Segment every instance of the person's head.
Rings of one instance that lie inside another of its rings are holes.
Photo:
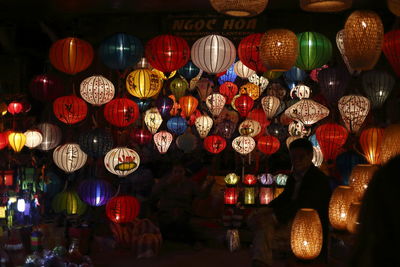
[[[304,138],[299,138],[290,143],[289,148],[289,152],[292,165],[293,169],[293,171],[298,173],[305,172],[312,164],[313,152],[313,148],[312,143],[308,140]]]

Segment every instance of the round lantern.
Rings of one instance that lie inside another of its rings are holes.
[[[224,138],[229,139],[233,136],[232,135],[236,129],[236,127],[237,123],[227,119],[225,119],[220,122],[216,124],[216,129],[215,133],[222,136]]]
[[[8,137],[9,133],[7,132],[0,132],[0,150],[5,148],[9,144]]]
[[[312,70],[318,68],[327,63],[330,59],[332,55],[332,45],[329,39],[323,35],[319,33],[315,32],[304,32],[297,35],[298,40],[299,44],[299,53],[296,62],[296,66],[301,69],[306,70]]]
[[[189,117],[196,109],[198,104],[198,100],[194,97],[192,96],[184,96],[179,99],[179,103],[181,107],[182,111],[182,115],[185,117]]]
[[[299,83],[304,81],[307,77],[307,73],[303,70],[296,67],[292,67],[291,69],[283,73],[286,82],[288,85],[289,89],[291,89]]]
[[[132,71],[127,77],[126,80],[126,87],[128,92],[132,95],[140,99],[145,99],[150,98],[158,94],[162,88],[163,82],[156,73],[148,69],[140,69]]]
[[[319,146],[313,146],[313,156],[312,160],[313,164],[317,167],[320,167],[324,160],[322,152]]]
[[[21,113],[23,111],[23,107],[22,103],[16,101],[12,101],[14,102],[9,103],[7,109],[7,110],[10,114],[15,115]]]
[[[266,96],[261,99],[262,106],[267,118],[269,119],[273,118],[277,111],[280,105],[280,99],[274,96]]]
[[[331,106],[335,106],[338,100],[343,96],[345,88],[347,87],[350,77],[350,76],[347,70],[341,67],[330,67],[321,70],[318,74],[318,79],[321,92],[329,103],[331,103]]]
[[[187,123],[185,119],[179,116],[174,116],[167,121],[167,128],[173,133],[177,135],[181,135],[182,134],[186,131],[187,127]]]
[[[107,216],[112,222],[117,223],[128,223],[134,221],[137,216],[138,216],[140,208],[140,203],[135,197],[131,196],[117,196],[112,198],[107,202],[106,207],[106,212]]]
[[[296,214],[292,224],[290,240],[291,248],[296,257],[303,260],[311,260],[317,257],[320,253],[322,248],[323,242],[323,234],[322,225],[317,211],[313,209],[303,209],[298,210]]]
[[[338,104],[339,111],[347,129],[353,133],[357,133],[362,125],[369,112],[370,108],[370,101],[366,97],[355,95],[342,96],[344,97],[339,99]]]
[[[257,73],[253,70],[249,68],[245,65],[240,60],[236,62],[234,66],[234,71],[239,77],[243,79],[247,79],[251,76]]]
[[[240,123],[240,124],[238,128],[239,133],[242,135],[253,137],[258,135],[261,131],[261,127],[260,123],[254,120],[247,119]]]
[[[294,120],[297,120],[303,123],[304,125],[309,126],[321,120],[329,115],[329,109],[322,105],[310,99],[301,99],[301,100],[287,108],[284,114]]]
[[[237,17],[250,17],[255,16],[263,12],[268,4],[268,0],[256,0],[251,2],[244,0],[230,0],[226,1],[222,0],[210,0],[212,7],[218,12],[227,15]]]
[[[104,116],[107,121],[111,124],[118,127],[124,127],[128,126],[136,121],[139,115],[139,109],[137,104],[133,101],[127,98],[116,98],[105,105],[104,112]]]
[[[290,90],[290,96],[292,99],[296,97],[300,99],[306,99],[310,97],[311,92],[311,88],[303,84],[299,84]]]
[[[201,138],[205,138],[207,136],[213,125],[213,119],[206,115],[203,115],[197,118],[196,117],[195,124],[196,128]]]
[[[237,136],[232,142],[232,146],[235,151],[242,155],[246,155],[252,152],[254,149],[256,145],[256,144],[253,138],[248,136]]]
[[[176,142],[177,147],[182,150],[183,150],[184,153],[189,153],[193,151],[196,148],[197,144],[197,138],[190,132],[188,131],[183,134],[177,137]]]
[[[155,68],[163,72],[171,72],[177,70],[182,67],[187,63],[190,58],[190,50],[188,45],[186,41],[182,38],[177,36],[171,35],[161,35],[153,38],[147,42],[145,49],[145,55],[151,65]]]
[[[269,155],[273,154],[278,151],[280,147],[280,143],[279,139],[273,136],[269,135],[265,136],[263,136],[258,139],[257,144],[257,148],[263,153],[267,155]]]
[[[180,77],[175,77],[170,84],[170,86],[169,86],[172,93],[175,97],[178,102],[179,100],[179,99],[185,95],[186,91],[189,87],[189,85],[187,81],[184,78]]]
[[[26,142],[26,137],[23,133],[19,132],[13,132],[8,135],[9,146],[10,145],[12,149],[16,152],[20,152],[24,146]]]
[[[388,32],[384,35],[384,40],[382,49],[385,56],[391,65],[397,76],[400,76],[400,63],[399,59],[400,55],[400,30],[396,29]]]
[[[339,50],[342,58],[346,66],[349,73],[353,75],[357,75],[361,73],[362,72],[358,70],[354,70],[350,64],[349,59],[346,54],[346,50],[344,44],[344,39],[345,35],[344,30],[343,28],[342,30],[338,31],[336,37],[336,43]]]
[[[29,88],[32,96],[37,100],[44,102],[51,102],[60,96],[64,95],[65,91],[64,86],[61,80],[56,76],[48,74],[39,75],[34,77],[30,83]]]
[[[92,76],[87,78],[81,82],[80,87],[80,93],[82,98],[87,102],[96,106],[99,106],[107,103],[113,99],[115,91],[114,84],[113,86],[112,82],[100,75],[96,76]]]
[[[133,99],[137,105],[138,105],[139,109],[140,112],[144,112],[149,108],[153,101],[153,99],[141,99],[134,97]]]
[[[42,123],[38,125],[37,126],[38,130],[42,133],[43,139],[41,143],[38,147],[40,149],[46,151],[50,150],[54,148],[61,142],[62,134],[61,129],[57,126],[53,124],[49,123]]]
[[[221,94],[225,97],[226,103],[227,105],[231,104],[231,102],[234,96],[238,93],[238,89],[237,85],[231,82],[226,82],[221,85],[220,84],[219,90],[220,94]]]
[[[143,145],[150,143],[153,137],[151,132],[149,130],[145,129],[133,129],[130,135],[130,136],[133,140],[135,142],[138,144]]]
[[[253,100],[257,100],[259,97],[261,93],[260,91],[260,87],[257,85],[253,83],[250,82],[245,84],[240,87],[240,94],[246,94],[252,98]]]
[[[80,39],[72,37],[68,37],[57,41],[50,46],[49,56],[51,64],[58,70],[64,72],[68,74],[75,74],[84,70],[88,68],[92,62],[94,55],[93,49],[90,43]]]
[[[101,43],[99,50],[99,54],[100,58],[105,65],[109,68],[119,70],[123,70],[136,64],[141,58],[143,54],[143,46],[141,42],[137,37],[123,33],[118,33],[108,38]]]
[[[300,0],[300,6],[304,11],[315,12],[339,12],[351,8],[353,0]]]
[[[247,117],[247,119],[254,120],[260,123],[261,129],[261,131],[265,130],[265,129],[270,123],[270,121],[268,120],[266,115],[263,109],[261,108],[257,108],[250,111]]]
[[[172,142],[173,138],[172,134],[166,131],[161,131],[155,134],[154,133],[153,139],[156,146],[160,154],[165,154],[168,150]]]
[[[367,189],[368,185],[374,174],[378,169],[378,166],[376,165],[362,164],[358,164],[353,168],[351,173],[350,178],[349,186],[351,186],[353,190],[355,200],[362,200],[362,198],[364,194]]]
[[[264,77],[269,80],[275,80],[282,76],[283,72],[277,71],[267,71],[263,73],[263,77]]]
[[[237,110],[242,117],[246,117],[253,107],[254,105],[254,101],[251,97],[246,94],[242,94],[244,95],[241,95],[233,102]]]
[[[84,166],[87,160],[87,155],[83,152],[78,144],[74,143],[69,143],[62,145],[58,146],[53,152],[53,161],[59,168],[67,173],[71,173],[79,169]]]
[[[218,82],[219,84],[223,84],[225,82],[234,82],[236,80],[237,76],[234,69],[235,64],[232,64],[226,71],[225,73],[218,78]],[[217,75],[218,77],[218,74]]]
[[[382,140],[381,151],[381,164],[384,164],[397,155],[400,154],[400,124],[392,124],[385,128]]]
[[[348,231],[353,234],[355,234],[357,231],[358,225],[360,224],[359,219],[359,214],[361,206],[361,202],[352,202],[350,206],[347,217],[347,227],[346,225],[347,231]]]
[[[120,177],[124,177],[134,172],[139,166],[140,162],[140,158],[136,151],[132,149],[124,147],[118,147],[111,150],[105,155],[104,159],[104,163],[107,170],[111,173],[116,175]]]
[[[212,81],[206,78],[201,78],[196,84],[197,91],[199,96],[202,101],[205,101],[208,96],[212,93],[214,84]]]
[[[260,58],[260,52],[261,39],[263,35],[262,33],[256,33],[247,36],[240,41],[238,48],[238,55],[241,62],[246,66],[252,70],[256,71],[257,73],[261,73],[266,71],[266,69],[262,62]]]
[[[57,194],[54,198],[52,202],[52,206],[53,210],[57,213],[65,213],[68,215],[81,215],[85,212],[87,207],[85,203],[79,198],[78,194],[74,191],[67,190]]]
[[[382,106],[390,94],[393,89],[395,83],[395,79],[388,73],[383,71],[377,71],[373,70],[364,73],[362,77],[363,89],[370,101],[371,101],[372,107],[378,108]]]
[[[209,95],[206,99],[206,104],[211,113],[214,117],[217,117],[221,112],[225,105],[226,101],[225,97],[221,94],[217,93],[216,93]]]
[[[157,108],[151,108],[145,112],[144,121],[149,131],[153,134],[155,134],[162,123],[163,120]]]
[[[209,35],[204,37],[197,40],[193,45],[191,49],[191,54],[193,63],[199,68],[204,71],[211,74],[216,74],[222,72],[226,70],[233,64],[236,57],[236,52],[234,44],[228,39],[222,36],[216,35]]]
[[[234,173],[230,173],[225,176],[224,180],[227,186],[230,186],[235,185],[239,182],[240,178],[239,176]]]
[[[205,138],[203,144],[204,148],[209,152],[215,154],[217,154],[224,150],[226,146],[226,140],[222,137],[218,135],[210,135]]]
[[[284,29],[273,29],[268,31],[267,31],[261,40],[260,51],[260,57],[262,61],[266,66],[269,70],[276,71],[286,71],[290,69],[295,64],[298,54],[298,41],[296,35],[292,31]]]
[[[74,95],[68,95],[70,96],[65,96],[57,98],[53,103],[53,111],[58,120],[64,123],[71,125],[77,123],[81,121],[86,117],[88,110],[87,104],[80,98]]]
[[[102,206],[106,204],[113,194],[113,189],[110,183],[104,180],[94,179],[86,179],[80,183],[78,190],[79,195],[82,200],[87,204],[94,207]]]
[[[333,228],[340,230],[346,230],[347,223],[347,219],[349,208],[353,200],[353,192],[351,186],[339,186],[333,191],[329,205],[329,220]]]
[[[137,63],[135,64],[134,69],[148,69],[152,70],[153,68],[145,57],[141,57]]]
[[[347,140],[348,132],[345,127],[334,123],[327,123],[319,126],[316,130],[316,138],[319,144],[325,160],[334,160],[340,151],[341,147],[345,144],[346,140]]]
[[[31,149],[36,147],[40,145],[42,143],[43,137],[39,130],[29,130],[24,133],[24,134],[26,137],[26,139],[25,146]]]
[[[274,136],[279,139],[280,142],[282,143],[287,139],[288,135],[288,127],[283,125],[277,121],[272,122],[267,128],[267,133],[270,135]]]
[[[171,110],[172,109],[174,104],[174,100],[167,96],[159,96],[155,102],[159,115],[165,117],[169,115]],[[152,109],[149,110],[153,110],[153,107]]]
[[[78,143],[83,152],[84,152],[91,157],[95,158],[99,158],[105,155],[108,151],[112,149],[113,145],[113,140],[112,135],[108,132],[99,128],[97,128],[81,134],[78,139]]]
[[[194,78],[199,74],[200,70],[199,68],[194,65],[192,61],[188,61],[183,67],[178,70],[178,73],[184,77],[185,79],[190,80]]]
[[[384,28],[381,20],[378,14],[373,11],[363,10],[355,10],[348,18],[345,24],[344,31],[344,47],[346,56],[348,59],[351,67],[356,70],[370,70],[375,66],[380,56],[382,47],[384,34]]]
[[[381,146],[384,133],[384,129],[380,128],[370,128],[362,131],[359,138],[359,142],[360,144],[365,157],[369,163],[370,164],[380,164],[381,160],[380,158],[381,156]]]

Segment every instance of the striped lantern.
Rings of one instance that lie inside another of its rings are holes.
[[[237,136],[232,142],[232,146],[235,151],[242,155],[246,155],[252,152],[254,149],[256,145],[256,144],[253,138],[249,136]]]
[[[272,119],[275,115],[280,105],[280,101],[277,97],[269,95],[270,96],[266,96],[261,99],[262,106],[267,118],[270,119]]]
[[[195,119],[195,126],[201,138],[205,138],[207,136],[213,125],[213,119],[206,115],[203,115]]]
[[[319,146],[313,146],[313,156],[312,161],[315,167],[320,167],[324,160],[322,152]]]
[[[59,168],[67,173],[71,173],[83,167],[87,160],[87,155],[81,150],[79,145],[75,143],[68,143],[63,145],[58,146],[53,152],[53,161]]]
[[[309,71],[320,67],[327,63],[330,59],[332,55],[332,45],[329,39],[323,35],[319,33],[315,32],[304,32],[297,35],[299,46],[299,53],[296,62],[296,66],[301,69]]]
[[[339,111],[347,129],[353,133],[357,133],[362,125],[369,112],[370,108],[370,101],[365,97],[357,95],[347,95],[339,99],[338,104]]]
[[[234,101],[231,102],[234,103],[234,104],[237,110],[242,117],[247,117],[248,114],[252,109],[254,105],[254,101],[250,96],[246,94],[242,94]]]
[[[154,133],[153,139],[156,146],[160,154],[165,154],[168,150],[173,140],[173,138],[172,134],[167,131],[161,131],[155,134]]]
[[[217,93],[213,93],[206,98],[206,104],[209,110],[214,117],[218,117],[225,105],[226,101],[225,97],[221,94]]]
[[[38,125],[37,126],[38,130],[42,133],[43,139],[41,143],[38,147],[38,149],[45,151],[51,150],[52,149],[59,145],[59,142],[60,144],[62,138],[62,134],[61,129],[57,126],[53,124],[49,123],[42,123]]]
[[[153,134],[155,134],[159,128],[162,123],[163,120],[157,108],[151,108],[145,112],[144,121],[149,131]]]
[[[23,148],[26,142],[26,136],[21,132],[11,132],[8,136],[8,140],[9,144],[15,153],[16,152],[20,152]]]
[[[262,33],[256,33],[249,35],[242,39],[239,44],[238,49],[238,56],[241,62],[246,66],[252,70],[256,71],[258,73],[262,73],[267,70],[260,58],[260,52],[261,39],[263,35]]]
[[[363,73],[362,80],[363,88],[368,98],[371,102],[373,108],[381,108],[392,91],[395,83],[395,79],[388,73],[384,71],[371,70],[367,72]]]
[[[239,77],[243,79],[247,79],[253,75],[257,73],[256,72],[245,65],[244,65],[242,61],[238,60],[234,65],[234,71]]]
[[[322,105],[310,99],[301,99],[301,100],[287,108],[285,111],[285,115],[289,117],[294,120],[297,120],[303,123],[304,125],[309,126],[321,120],[329,115],[329,109]]]
[[[359,138],[359,142],[365,157],[369,163],[370,164],[380,164],[381,162],[381,146],[383,138],[384,133],[384,129],[382,128],[370,128],[362,131]]]
[[[98,128],[85,132],[79,135],[78,142],[81,148],[85,153],[91,157],[95,158],[99,158],[105,155],[108,151],[112,149],[113,145],[113,139],[111,134],[103,129]]]
[[[65,213],[68,215],[81,215],[86,211],[87,207],[85,203],[80,199],[78,195],[75,191],[67,190],[57,194],[53,199],[52,202],[52,206],[53,210],[57,213]]]
[[[104,116],[107,121],[111,124],[118,127],[125,127],[130,125],[136,121],[139,116],[139,110],[138,106],[134,101],[127,98],[116,98],[105,105],[104,110]]]
[[[132,71],[127,77],[126,80],[126,87],[128,92],[132,95],[140,99],[145,99],[150,98],[158,94],[162,88],[163,82],[156,73],[148,69],[140,69]]]
[[[198,100],[194,96],[188,95],[189,96],[184,96],[179,99],[179,104],[181,108],[181,113],[183,117],[188,118],[196,109],[198,105]]]
[[[65,96],[57,98],[53,103],[53,111],[57,119],[66,124],[71,125],[79,122],[86,118],[87,113],[88,109],[87,105],[84,100],[74,95],[68,95],[70,96]]]
[[[36,147],[40,145],[42,143],[43,137],[39,130],[27,130],[24,134],[26,137],[26,141],[25,146],[31,149]]]
[[[187,125],[187,121],[183,118],[180,116],[173,116],[175,117],[171,117],[167,122],[167,128],[173,133],[177,135],[179,135],[183,134],[186,130],[188,126]]]
[[[82,200],[87,204],[94,207],[102,206],[106,204],[113,194],[113,189],[110,183],[104,180],[94,179],[86,179],[80,183],[78,190],[79,195]]]
[[[118,147],[111,150],[105,155],[104,160],[104,164],[107,170],[111,173],[116,175],[120,177],[124,177],[134,172],[139,166],[140,162],[140,158],[137,152],[132,149],[125,147]]]
[[[138,216],[140,208],[140,203],[135,197],[131,196],[118,196],[111,198],[108,202],[106,206],[106,215],[112,222],[117,223],[128,223],[134,221],[137,216]]]
[[[269,135],[265,136],[263,136],[259,138],[257,142],[257,146],[258,150],[267,155],[269,155],[273,154],[278,151],[280,147],[280,143],[279,139],[273,136]]]
[[[200,70],[200,69],[195,66],[192,61],[188,61],[183,67],[178,70],[178,73],[184,77],[185,79],[190,80],[194,78],[199,74]]]
[[[96,75],[87,78],[81,82],[80,87],[80,93],[82,98],[87,102],[93,105],[98,106],[105,104],[112,100],[116,91],[112,82],[100,75]]]
[[[345,127],[338,124],[332,123],[327,123],[321,125],[317,127],[315,134],[316,134],[316,138],[319,144],[325,160],[335,160],[340,151],[342,147],[346,142],[348,136],[348,132]]]
[[[217,154],[223,151],[226,147],[226,140],[222,137],[218,135],[210,135],[205,138],[203,142],[203,147],[209,152],[215,154]]]

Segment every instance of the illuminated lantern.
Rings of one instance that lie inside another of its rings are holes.
[[[6,213],[7,207],[5,206],[0,206],[0,219],[5,219],[6,217]]]
[[[269,135],[265,136],[263,136],[258,139],[257,144],[257,148],[263,153],[267,155],[269,155],[273,154],[278,151],[280,147],[280,143],[279,139],[273,136]]]
[[[108,151],[112,149],[113,145],[113,140],[112,135],[108,132],[99,128],[97,128],[80,134],[78,139],[78,143],[83,152],[84,152],[91,157],[95,158],[99,158],[105,155]]]
[[[50,61],[53,66],[58,70],[72,75],[82,71],[88,68],[92,62],[94,55],[93,49],[90,43],[80,39],[72,37],[68,37],[54,42],[50,48],[49,55]]]
[[[325,160],[334,160],[340,151],[341,147],[345,144],[346,140],[347,140],[348,132],[345,127],[334,123],[327,123],[319,126],[316,130],[316,138],[319,144]]]
[[[361,164],[357,164],[359,165],[354,166],[351,173],[349,185],[350,186],[352,187],[355,200],[362,200],[362,198],[364,194],[367,189],[368,185],[374,174],[378,169],[378,165]]]
[[[237,136],[232,142],[232,146],[235,151],[242,155],[246,155],[252,152],[254,149],[256,145],[256,144],[253,138],[248,136]]]
[[[213,82],[206,78],[201,78],[196,84],[197,91],[199,96],[202,101],[206,101],[206,98],[213,92],[213,88],[214,84]]]
[[[321,70],[318,74],[318,79],[321,92],[329,103],[331,103],[331,106],[335,106],[338,100],[343,96],[345,88],[347,87],[350,77],[350,76],[347,70],[341,67],[330,67]]]
[[[80,87],[80,93],[82,98],[87,102],[96,106],[99,106],[107,103],[113,99],[115,91],[114,84],[113,86],[112,82],[100,75],[96,76],[92,76],[87,78],[81,82]]]
[[[189,87],[189,85],[187,81],[183,78],[179,77],[175,77],[170,84],[170,89],[172,93],[175,97],[178,102],[179,100],[179,99],[185,95],[186,91]]]
[[[309,75],[309,76],[313,81],[318,82],[319,82],[318,79],[318,75],[320,71],[329,67],[328,65],[324,64],[324,65],[318,68],[316,68],[312,70],[311,71]]]
[[[269,83],[268,79],[262,76],[258,76],[257,74],[254,74],[248,78],[249,82],[257,86],[259,88],[255,89],[251,88],[254,90],[253,93],[254,95],[258,93],[260,91],[259,95],[260,94],[266,89]],[[257,99],[259,96],[258,94]],[[249,91],[251,91],[250,89]]]
[[[58,146],[53,152],[53,161],[59,168],[67,173],[71,173],[79,169],[84,166],[87,160],[87,155],[83,152],[78,144],[74,143],[69,143],[62,145]]]
[[[237,110],[242,117],[246,117],[253,107],[254,105],[254,100],[249,96],[245,94],[241,95],[235,100],[235,106]]]
[[[263,205],[268,205],[274,198],[273,188],[271,187],[261,187],[259,192],[259,196],[260,204]]]
[[[243,135],[253,137],[258,135],[261,131],[261,127],[260,123],[254,120],[246,119],[239,125],[238,130],[241,135]]]
[[[167,121],[167,128],[173,133],[177,135],[181,135],[182,134],[186,131],[187,127],[187,123],[185,119],[179,116],[174,116]]]
[[[9,144],[8,137],[9,134],[6,132],[1,132],[0,135],[0,149],[4,149]]]
[[[348,18],[345,24],[344,31],[344,47],[346,56],[348,59],[351,67],[356,70],[370,70],[375,66],[380,57],[384,35],[384,28],[381,20],[378,14],[373,11],[365,10],[355,10]]]
[[[319,146],[317,147],[318,146],[313,146],[313,156],[312,160],[313,164],[317,167],[320,167],[323,162],[324,159],[323,156],[322,152]]]
[[[237,85],[231,82],[226,82],[221,85],[220,84],[219,90],[220,94],[221,94],[225,97],[226,101],[226,104],[231,104],[231,102],[234,96],[238,93],[238,89]]]
[[[346,230],[347,223],[347,219],[349,208],[353,200],[353,189],[349,186],[339,186],[333,191],[329,205],[329,220],[333,228],[340,230]]]
[[[189,153],[193,151],[196,148],[197,144],[197,138],[190,132],[188,131],[183,134],[177,137],[176,142],[177,147],[182,150],[183,150],[184,153]]]
[[[0,171],[0,185],[3,186],[11,186],[13,185],[14,171],[12,170],[7,170],[3,171]]]
[[[266,96],[261,99],[262,106],[267,118],[270,119],[274,117],[280,105],[280,101],[278,97],[272,96],[268,95],[270,96]]]
[[[41,133],[37,130],[29,130],[24,133],[24,134],[26,137],[26,139],[25,146],[31,149],[36,147],[40,145],[43,139],[43,137]]]
[[[363,156],[356,152],[351,150],[348,150],[344,152],[339,154],[336,159],[336,168],[340,174],[341,178],[340,184],[347,185],[349,185],[349,181],[351,176],[351,173],[355,166],[359,164],[365,164],[366,162]]]
[[[234,173],[230,173],[225,176],[224,180],[227,186],[233,186],[237,184],[239,182],[240,178],[239,176]]]
[[[131,222],[135,220],[139,213],[140,207],[140,203],[135,197],[131,196],[117,196],[112,198],[107,202],[106,207],[106,215],[112,222],[117,223],[127,223]]]
[[[236,62],[234,66],[234,71],[239,77],[243,79],[247,79],[251,76],[257,73],[253,70],[249,68],[245,65],[240,60]]]
[[[307,74],[305,71],[300,69],[296,67],[292,67],[291,69],[283,73],[286,82],[288,85],[289,89],[291,89],[297,85],[298,83],[302,82],[307,78]]]
[[[291,89],[290,94],[290,95],[292,99],[296,97],[300,99],[306,99],[310,97],[311,91],[310,87],[307,86],[302,84],[300,84]]]
[[[194,65],[192,61],[188,61],[183,67],[178,70],[178,73],[184,77],[185,79],[190,80],[194,78],[199,74],[200,70],[199,68]]]
[[[17,210],[20,212],[24,212],[25,210],[26,205],[25,204],[25,200],[23,198],[19,198],[21,199],[18,199],[17,204]]]
[[[165,154],[168,150],[172,142],[173,138],[172,134],[166,131],[161,131],[155,134],[154,133],[153,139],[156,146],[160,154]]]
[[[322,105],[310,99],[301,99],[301,100],[287,108],[284,114],[294,120],[297,120],[303,123],[304,125],[309,126],[321,120],[329,115],[329,109]]]
[[[309,135],[310,131],[311,130],[307,130],[302,122],[298,121],[292,121],[288,126],[288,130],[290,135],[293,136],[298,136],[303,137],[307,135]]]
[[[109,68],[119,70],[123,70],[136,64],[141,58],[143,54],[143,46],[141,42],[137,37],[123,33],[117,33],[108,38],[101,43],[99,50],[99,55],[102,62]]]
[[[351,8],[353,0],[300,0],[300,6],[302,10],[312,12],[339,12]]]
[[[174,103],[174,100],[173,100],[167,96],[159,96],[155,102],[157,109],[160,115],[161,116],[166,117],[170,112],[173,107]],[[153,108],[149,110],[153,110],[155,108]]]
[[[44,102],[51,102],[57,98],[65,94],[64,86],[61,80],[56,76],[48,74],[43,74],[34,77],[30,83],[29,88],[32,96],[37,100]]]
[[[151,65],[155,68],[163,72],[171,72],[177,70],[182,67],[187,63],[190,58],[190,50],[186,40],[180,37],[172,35],[160,35],[155,37],[148,41],[145,47],[145,55]]]
[[[283,72],[275,71],[267,71],[263,73],[263,77],[264,77],[269,80],[275,80],[282,76]]]
[[[238,55],[240,60],[244,65],[258,73],[266,72],[266,68],[263,64],[260,58],[260,52],[259,54],[260,49],[261,39],[263,35],[262,33],[256,33],[247,36],[240,41],[238,48]]]
[[[291,231],[290,242],[292,251],[297,258],[304,260],[310,260],[314,259],[319,256],[322,248],[323,242],[323,234],[322,225],[317,211],[313,209],[308,209],[305,208],[298,210],[293,221]]]
[[[224,204],[229,205],[236,205],[238,199],[239,193],[237,188],[231,187],[227,187],[226,189],[225,187],[224,198]]]
[[[358,225],[360,224],[359,219],[359,214],[361,206],[361,202],[354,202],[352,203],[351,204],[348,212],[347,221],[347,227],[346,225],[347,231],[348,231],[353,234],[355,234],[357,231]]]
[[[10,114],[15,115],[21,113],[23,109],[23,107],[22,103],[14,101],[10,103],[9,104],[7,110]]]
[[[215,154],[217,154],[224,150],[226,146],[226,141],[223,137],[216,135],[211,135],[209,136],[208,136],[204,139],[203,144],[204,148],[209,152]]]
[[[244,190],[244,204],[247,205],[254,205],[255,203],[255,188],[253,187],[245,187]]]
[[[141,99],[134,97],[133,99],[138,106],[139,107],[139,111],[141,112],[145,112],[150,106],[153,101],[153,99]]]
[[[296,35],[292,31],[284,29],[273,29],[267,31],[261,40],[260,51],[260,57],[262,61],[269,70],[274,71],[286,71],[295,65],[296,60],[298,55],[298,41]]]
[[[132,173],[139,167],[140,163],[140,158],[137,152],[132,149],[125,147],[118,147],[111,150],[105,155],[104,160],[104,164],[107,170],[111,173],[120,177],[124,177]]]
[[[400,76],[400,65],[399,61],[400,53],[400,30],[396,29],[398,30],[394,30],[387,32],[384,36],[384,41],[382,49],[385,56],[391,65],[397,76]],[[396,1],[398,0],[393,0]]]
[[[221,112],[225,105],[226,101],[225,97],[221,94],[217,93],[213,93],[206,98],[206,104],[211,113],[214,117],[217,117]]]
[[[387,162],[393,157],[399,154],[400,154],[400,125],[398,124],[392,124],[387,127],[384,131],[381,147],[381,164],[385,164]]]
[[[395,83],[395,79],[388,73],[383,71],[377,71],[373,70],[367,72],[363,74],[362,79],[363,87],[364,91],[371,102],[372,107],[378,108],[382,106],[392,91]]]
[[[255,175],[250,174],[246,174],[243,178],[243,183],[246,185],[255,185],[257,183],[257,179]]]
[[[200,137],[203,138],[204,138],[207,136],[213,125],[213,119],[206,115],[203,115],[195,119],[195,125]]]
[[[249,82],[244,85],[243,84],[240,88],[240,94],[246,94],[252,98],[254,100],[258,99],[261,93],[260,90],[259,86],[255,84]]]
[[[130,132],[130,136],[133,140],[135,142],[141,145],[144,145],[150,143],[153,137],[149,130],[145,129],[133,129],[131,133]]]
[[[67,190],[59,193],[53,198],[52,205],[53,210],[57,213],[65,213],[68,215],[81,215],[85,212],[87,207],[85,203],[80,199],[78,195],[75,191]]]
[[[80,183],[78,190],[79,195],[83,202],[91,206],[96,207],[105,205],[112,196],[113,194],[113,189],[110,183],[104,180],[94,179],[86,179]]]
[[[339,50],[341,54],[343,60],[347,68],[349,73],[353,75],[357,75],[361,73],[362,72],[358,70],[354,70],[351,66],[348,58],[346,54],[346,50],[344,44],[344,35],[345,37],[344,29],[343,29],[339,31],[338,30],[336,37],[336,43]]]
[[[38,130],[42,133],[43,139],[41,143],[38,147],[41,150],[46,151],[50,150],[54,148],[61,142],[62,134],[61,129],[57,126],[53,124],[49,123],[42,123],[38,125],[37,126]]]
[[[87,104],[80,98],[74,95],[68,95],[70,96],[65,96],[57,98],[53,103],[53,111],[58,120],[64,123],[71,125],[77,123],[81,121],[86,117],[88,110]]]
[[[190,96],[184,96],[179,99],[179,103],[182,110],[182,115],[185,117],[190,117],[190,116],[196,109],[198,105],[198,101],[195,97],[188,95]]]
[[[301,69],[309,71],[322,66],[327,63],[330,59],[332,55],[332,45],[329,39],[323,35],[319,33],[315,32],[304,32],[297,35],[299,46],[299,53],[296,62],[296,66]]]
[[[151,108],[145,112],[144,121],[149,131],[153,134],[155,134],[162,123],[163,120],[157,108]]]
[[[24,146],[26,142],[26,137],[23,133],[19,132],[13,132],[8,135],[9,146],[10,145],[12,149],[16,152],[20,152]]]
[[[354,133],[358,132],[370,110],[370,101],[366,97],[354,95],[343,96],[343,97],[339,99],[338,106],[341,116],[344,122],[346,127],[350,132]]]
[[[237,75],[234,70],[234,65],[236,64],[232,64],[221,77],[218,78],[218,82],[219,84],[223,84],[225,82],[234,82],[236,80],[237,76]]]
[[[359,138],[359,142],[360,144],[365,157],[369,163],[370,164],[380,164],[381,160],[380,158],[381,156],[381,146],[384,133],[384,129],[380,128],[370,128],[362,131]]]
[[[225,15],[237,17],[250,17],[255,16],[263,12],[268,4],[268,0],[258,0],[249,2],[245,0],[230,0],[226,1],[220,0],[210,0],[211,5],[216,11]]]
[[[133,101],[127,98],[116,98],[111,101],[105,105],[104,110],[104,116],[107,121],[111,124],[118,127],[124,127],[128,126],[136,121],[139,115],[139,109],[137,104]]]
[[[263,132],[265,129],[270,123],[270,121],[268,120],[264,111],[262,108],[257,108],[250,111],[247,117],[247,119],[254,120],[260,123],[261,128],[261,132]]]
[[[141,57],[139,61],[135,64],[134,69],[148,69],[152,70],[153,68],[146,58],[145,57]]]
[[[133,71],[127,76],[126,81],[126,87],[128,92],[132,95],[140,99],[145,99],[150,98],[158,94],[162,88],[163,82],[156,73],[150,70],[146,69],[139,69]]]
[[[210,74],[216,74],[222,72],[226,70],[234,63],[236,56],[236,50],[234,44],[228,39],[222,36],[218,35],[208,35],[197,40],[193,45],[191,49],[191,55],[193,63],[199,68],[204,71]]]

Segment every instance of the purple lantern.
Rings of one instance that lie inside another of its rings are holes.
[[[46,74],[41,74],[43,75],[38,75],[34,77],[30,83],[29,88],[32,96],[36,99],[42,102],[51,102],[55,99],[65,94],[65,91],[63,83],[57,76]]]
[[[159,97],[158,97],[155,103],[158,110],[162,117],[166,117],[169,116],[170,112],[171,108],[172,109],[174,102],[172,99],[167,96],[161,96]]]
[[[343,95],[345,89],[348,84],[350,77],[349,73],[345,67],[338,66],[336,67],[331,67],[324,69],[319,72],[318,77],[321,92],[331,105],[334,106],[337,102]]]
[[[103,180],[95,179],[87,179],[80,183],[78,190],[79,195],[82,200],[86,203],[91,206],[100,206],[105,205],[108,201],[113,195],[113,189],[110,183]]]
[[[215,134],[219,135],[226,139],[230,139],[236,128],[237,123],[234,122],[230,120],[225,119],[216,125]]]

